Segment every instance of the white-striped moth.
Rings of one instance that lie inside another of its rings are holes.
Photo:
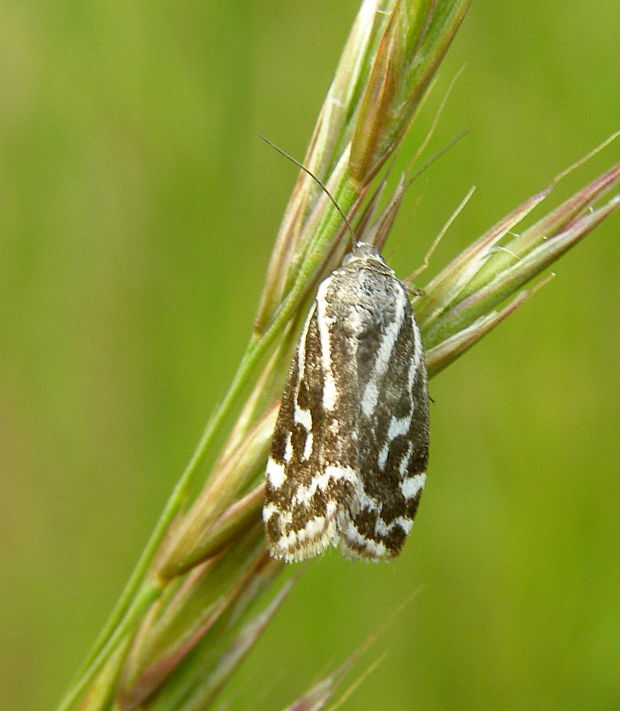
[[[263,512],[269,554],[290,562],[313,557],[332,545],[338,546],[346,557],[375,560],[388,559],[398,555],[411,528],[425,481],[429,439],[427,377],[421,337],[408,298],[407,290],[376,250],[366,243],[357,242],[342,264],[320,284],[315,301],[305,322],[291,367],[276,424],[267,469],[266,497]]]

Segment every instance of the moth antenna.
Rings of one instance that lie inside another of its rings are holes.
[[[259,134],[259,137],[266,143],[302,170],[316,182],[328,197],[339,214],[342,218],[351,237],[352,247],[356,244],[357,238],[350,222],[334,197],[325,184],[309,169],[306,166],[266,137]]]

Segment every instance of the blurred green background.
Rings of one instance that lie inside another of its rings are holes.
[[[50,709],[80,662],[119,593],[170,490],[234,370],[250,328],[270,249],[296,170],[257,138],[260,132],[301,158],[358,3],[352,0],[138,2],[9,0],[0,4],[0,277],[1,526],[2,553],[0,709]],[[371,634],[406,596],[418,594],[365,659],[368,664],[385,648],[387,657],[342,709],[620,709],[620,341],[618,334],[620,223],[617,214],[560,262],[556,279],[482,343],[433,381],[432,452],[428,485],[412,536],[401,558],[389,565],[353,564],[332,553],[310,564],[275,622],[231,686],[233,709],[281,708]],[[402,276],[416,268],[431,239],[472,183],[479,189],[434,257],[432,272],[482,231],[619,127],[617,1],[529,3],[507,0],[501,3],[475,3],[444,65],[436,90],[406,144],[401,163],[413,152],[453,74],[466,63],[429,151],[466,129],[470,133],[414,185],[386,253]],[[614,145],[560,185],[551,200],[556,202],[619,159]]]

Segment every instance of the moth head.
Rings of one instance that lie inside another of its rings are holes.
[[[355,260],[362,260],[372,258],[380,261],[384,261],[378,251],[368,243],[361,241],[356,241],[351,252],[345,255],[343,260],[343,264],[347,264]]]
[[[366,242],[358,241],[354,245],[353,250],[344,256],[342,264],[344,266],[361,262],[371,267],[380,267],[382,271],[388,268],[382,256],[376,249]]]

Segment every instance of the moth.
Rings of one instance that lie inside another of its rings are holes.
[[[268,549],[272,556],[292,563],[318,555],[331,545],[338,546],[345,557],[377,561],[398,555],[410,531],[425,481],[429,443],[428,390],[425,357],[419,330],[404,286],[372,245],[358,241],[339,267],[322,281],[303,328],[290,369],[275,428],[266,471],[266,496],[263,513]]]

